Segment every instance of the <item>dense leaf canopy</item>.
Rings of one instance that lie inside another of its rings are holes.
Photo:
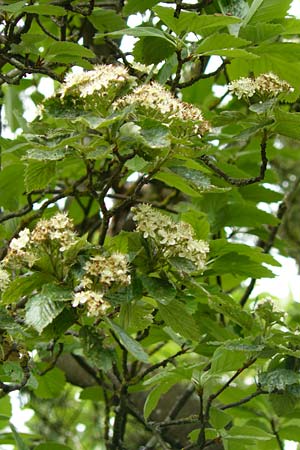
[[[291,298],[287,308],[281,298],[252,294],[257,279],[274,278],[279,266],[278,255],[300,260],[300,162],[300,20],[288,14],[292,0],[200,0],[196,1],[120,0],[1,0],[0,5],[0,78],[2,118],[0,189],[0,337],[0,447],[8,444],[18,450],[117,450],[158,449],[263,450],[284,449],[286,439],[300,442],[300,362],[299,305]],[[24,432],[11,424],[10,394],[19,391],[23,407],[34,412]]]

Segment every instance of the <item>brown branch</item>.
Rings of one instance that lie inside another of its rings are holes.
[[[178,83],[176,87],[179,89],[182,89],[191,86],[198,81],[202,79],[205,79],[213,77],[219,74],[230,62],[229,60],[225,60],[216,70],[207,74],[201,72],[197,75],[186,82]],[[172,84],[169,82],[167,82],[168,85]]]
[[[268,394],[268,391],[258,390],[238,401],[227,404],[220,407],[221,410],[225,410],[243,405],[243,404],[247,403],[254,398],[260,395],[264,394]]]
[[[258,182],[263,180],[266,172],[267,166],[268,161],[266,152],[268,133],[266,129],[263,130],[263,135],[260,146],[261,150],[261,163],[260,168],[259,175],[255,177],[245,178],[234,178],[227,174],[215,165],[211,160],[210,156],[206,155],[202,155],[200,158],[203,163],[208,167],[217,175],[222,178],[230,184],[234,186],[242,187],[243,186],[247,186]]]

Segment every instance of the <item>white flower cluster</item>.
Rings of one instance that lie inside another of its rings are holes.
[[[28,228],[23,229],[19,234],[17,238],[12,239],[9,246],[7,255],[3,261],[3,265],[7,266],[18,267],[27,266],[31,267],[37,259],[41,249],[41,243],[46,243],[50,245],[54,243],[58,246],[60,252],[63,252],[76,242],[76,234],[74,231],[74,226],[72,221],[65,213],[58,213],[49,219],[41,219],[31,233]]]
[[[261,97],[275,97],[282,93],[286,93],[294,91],[290,84],[283,80],[280,80],[278,76],[272,73],[260,74],[257,78],[243,77],[237,80],[232,81],[228,86],[229,90],[238,97],[238,99],[243,97],[250,98],[256,94]]]
[[[117,100],[113,105],[115,109],[123,108],[127,106],[133,105],[137,113],[143,114],[163,121],[161,122],[181,128],[187,133],[201,136],[209,130],[209,123],[205,121],[201,112],[198,108],[188,103],[183,102],[176,98],[160,84],[156,82],[142,85],[137,87],[129,94]]]
[[[69,73],[66,77],[59,91],[61,98],[65,97],[67,95],[71,95],[75,97],[89,98],[89,100],[93,100],[97,97],[103,99],[112,95],[114,101],[114,94],[117,92],[132,79],[123,65],[111,65],[98,65],[92,70],[79,73]]]
[[[131,209],[133,213],[133,218],[137,223],[137,230],[143,233],[144,238],[152,238],[162,249],[163,254],[166,258],[171,257],[179,257],[187,259],[191,261],[199,271],[204,271],[206,258],[209,251],[209,244],[205,241],[195,239],[194,232],[190,224],[183,222],[175,222],[165,215],[154,209],[147,203]]]
[[[110,305],[104,300],[104,293],[114,284],[126,286],[126,285],[130,284],[131,278],[129,272],[128,262],[126,256],[120,253],[115,253],[107,257],[99,255],[94,256],[85,264],[84,268],[85,274],[78,287],[79,291],[74,294],[73,307],[84,304],[87,305],[88,314],[94,316],[103,314]]]
[[[100,292],[96,292],[92,290],[84,290],[86,291],[81,291],[74,294],[74,299],[72,305],[74,307],[81,305],[86,304],[87,306],[88,315],[93,316],[103,315],[107,310],[110,306],[108,302],[104,300],[103,296],[104,294]]]
[[[10,282],[10,274],[5,270],[1,268],[0,269],[0,291],[3,291],[9,286]]]
[[[76,239],[76,234],[74,231],[74,225],[72,220],[64,213],[58,213],[49,219],[41,219],[37,224],[34,230],[32,231],[30,239],[31,243],[38,244],[47,241],[55,241],[59,243],[59,250],[62,252],[66,250],[75,243]]]

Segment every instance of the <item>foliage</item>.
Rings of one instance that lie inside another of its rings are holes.
[[[252,295],[256,279],[275,277],[273,270],[279,265],[274,255],[292,256],[299,262],[299,135],[300,20],[287,15],[291,0],[205,0],[196,2],[120,1],[18,1],[1,1],[1,88],[5,118],[1,142],[0,203],[1,209],[0,328],[0,445],[9,444],[20,450],[125,449],[283,449],[286,438],[300,443],[299,423],[300,397],[298,308],[295,302],[285,314],[279,299]],[[28,423],[28,433],[21,433],[10,423],[11,409],[8,393],[20,390],[24,405],[35,413]],[[135,37],[132,51],[122,52],[122,37]],[[23,113],[33,105],[38,106],[35,119],[27,124]],[[42,83],[55,88],[55,94],[45,99]],[[141,24],[129,26],[134,16]],[[9,128],[14,138],[4,137]]]

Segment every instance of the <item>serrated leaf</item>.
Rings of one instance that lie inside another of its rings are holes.
[[[250,330],[253,326],[253,318],[251,314],[242,309],[240,305],[230,297],[224,294],[220,294],[217,296],[208,294],[208,304],[213,310],[217,311],[234,322],[245,328]]]
[[[251,5],[248,13],[244,21],[245,24],[248,23],[254,24],[264,22],[270,22],[276,19],[285,17],[290,6],[292,0],[282,0],[279,2],[272,0],[254,0]]]
[[[103,338],[93,327],[87,326],[83,326],[80,331],[79,335],[83,346],[84,353],[94,366],[106,372],[111,369],[112,364],[114,355],[112,350],[107,348],[103,348]]]
[[[50,55],[50,57],[55,57],[59,55],[66,55],[70,56],[73,55],[77,57],[92,58],[95,56],[93,52],[87,48],[83,46],[76,43],[64,41],[60,41],[55,43],[48,46],[45,52],[45,58],[46,56],[48,60]]]
[[[243,47],[251,43],[250,41],[237,37],[231,35],[226,33],[216,33],[209,36],[205,39],[201,41],[200,45],[197,47],[196,52],[201,53],[208,51],[220,49],[229,49]]]
[[[48,185],[51,180],[55,175],[56,171],[56,163],[52,161],[32,161],[27,164],[25,168],[25,183],[26,191],[29,192],[40,189],[44,189]]]
[[[22,297],[28,295],[35,290],[39,290],[43,285],[50,282],[52,278],[50,274],[37,272],[27,275],[26,276],[18,277],[11,281],[10,285],[5,291],[2,296],[1,303],[6,304],[17,302]]]
[[[106,317],[106,321],[114,332],[115,332],[121,342],[128,351],[130,353],[137,359],[143,362],[147,363],[148,361],[148,355],[144,350],[140,343],[127,334],[125,330],[124,330],[118,325]]]
[[[300,383],[300,375],[293,371],[286,369],[279,369],[269,372],[264,372],[259,374],[258,381],[261,387],[268,390],[268,392],[272,392],[278,390],[284,390],[287,386]]]
[[[300,141],[300,113],[292,113],[285,111],[281,109],[276,109],[275,112],[276,123],[275,121],[274,131],[281,135],[289,137]]]
[[[109,9],[99,8],[94,8],[93,13],[88,16],[88,21],[92,23],[96,30],[100,32],[115,31],[124,28],[126,24],[122,17],[113,10]]]
[[[200,332],[196,323],[193,317],[188,314],[183,304],[182,304],[177,300],[174,299],[169,305],[158,304],[158,308],[161,316],[165,323],[169,326],[177,333],[186,338],[191,340],[198,341],[200,337]]]
[[[143,37],[134,45],[133,54],[135,61],[139,62],[146,65],[157,64],[171,56],[175,51],[173,44],[166,40],[162,40],[161,38],[148,37]]]
[[[35,391],[35,395],[40,398],[44,399],[48,399],[55,398],[60,396],[65,386],[65,375],[63,371],[55,367],[50,371],[41,376],[36,376],[38,382],[38,386]]]
[[[44,328],[52,322],[62,311],[64,307],[64,302],[55,302],[51,300],[46,296],[42,294],[37,294],[29,299],[26,305],[25,321],[27,325],[31,326],[35,329],[40,333],[42,332]]]
[[[230,371],[235,371],[241,368],[246,360],[248,359],[248,355],[244,352],[236,351],[229,350],[223,346],[218,347],[213,354],[211,365],[210,373],[214,374],[227,372]]]
[[[181,11],[180,17],[178,18],[174,17],[174,10],[175,9],[161,6],[157,6],[152,9],[164,23],[172,30],[178,35],[184,32],[193,32],[198,34],[203,35],[203,31],[207,31],[209,29],[213,30],[220,28],[225,27],[231,24],[240,23],[241,19],[237,17],[222,15],[198,15],[197,13]]]
[[[132,36],[140,38],[142,37],[146,37],[159,38],[165,40],[170,43],[175,47],[177,46],[171,36],[168,35],[159,29],[152,27],[137,27],[135,28],[130,28],[112,32],[106,33],[105,35],[109,36],[123,37],[125,35]],[[97,33],[96,37],[103,37],[104,35],[98,34]]]
[[[167,280],[163,280],[158,278],[144,276],[142,279],[143,286],[147,289],[148,294],[160,303],[164,305],[168,304],[175,298],[176,294],[176,290]]]

